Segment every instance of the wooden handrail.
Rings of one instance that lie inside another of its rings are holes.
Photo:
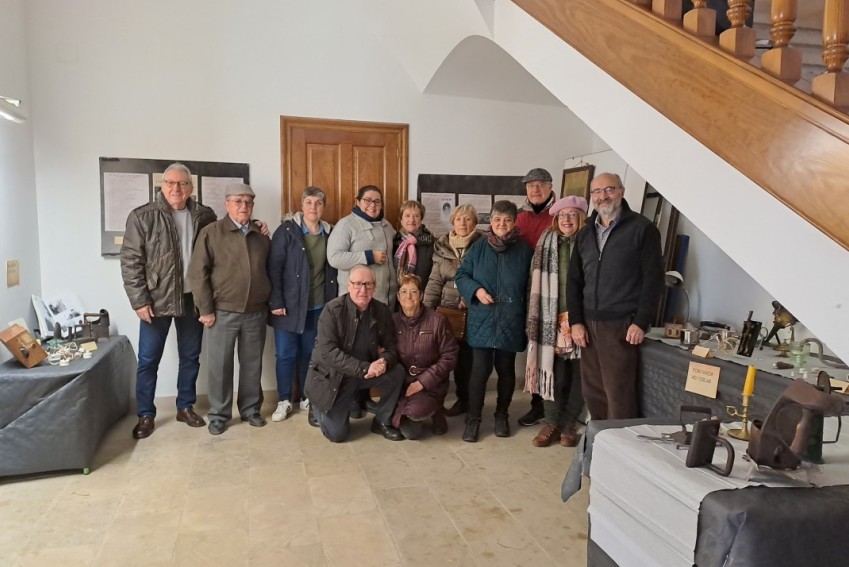
[[[849,120],[844,114],[712,45],[692,36],[689,32],[629,2],[619,0],[512,0],[516,4],[645,101],[760,186],[845,248],[849,249],[849,161]]]

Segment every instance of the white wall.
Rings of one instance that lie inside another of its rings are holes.
[[[36,323],[30,295],[40,295],[41,277],[39,258],[39,235],[36,208],[35,178],[33,160],[32,126],[30,121],[20,124],[0,118],[0,196],[4,205],[0,208],[0,267],[3,271],[0,281],[0,328],[5,328],[10,320],[24,317],[32,330]],[[24,0],[1,0],[0,11],[4,16],[0,19],[0,95],[21,99],[23,104],[18,113],[28,115],[30,102],[25,30]],[[6,261],[15,259],[20,261],[20,285],[9,289],[6,285]],[[10,354],[0,347],[0,361],[8,359]]]
[[[586,152],[595,143],[593,134],[565,108],[424,95],[382,37],[375,39],[345,0],[315,2],[258,0],[249,3],[193,1],[126,3],[98,0],[71,3],[58,0],[42,0],[29,3],[30,60],[34,109],[35,160],[39,219],[43,241],[41,260],[45,295],[67,288],[75,290],[88,310],[108,308],[119,332],[137,342],[137,322],[122,290],[118,260],[99,257],[99,201],[98,156],[249,162],[257,201],[256,215],[276,227],[280,192],[279,118],[281,114],[410,123],[410,190],[414,193],[418,173],[521,175],[536,165],[558,168],[565,156]],[[175,394],[176,348],[172,337],[162,363],[158,396]],[[264,387],[274,388],[271,340],[266,347]],[[73,232],[73,238],[53,239],[59,226]],[[203,369],[198,391],[206,391]],[[470,21],[470,29],[480,30],[480,22]]]
[[[696,141],[509,1],[496,0],[495,31],[494,41],[515,58],[672,203],[771,296],[779,300],[816,335],[844,359],[849,360],[849,334],[845,331],[849,304],[849,253]],[[767,311],[756,310],[755,319],[771,321],[771,308]],[[714,297],[723,297],[718,290]]]

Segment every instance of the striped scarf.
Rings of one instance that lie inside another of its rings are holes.
[[[418,241],[415,235],[411,233],[405,233],[402,237],[398,245],[394,256],[396,264],[397,272],[399,278],[405,274],[414,274],[417,262],[417,254],[416,245]]]

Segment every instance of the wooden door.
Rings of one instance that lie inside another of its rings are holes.
[[[321,119],[281,116],[282,213],[298,211],[303,190],[309,186],[319,187],[327,194],[327,201],[323,219],[334,223],[351,212],[358,189],[365,185],[375,185],[384,191],[384,216],[396,227],[400,203],[407,199],[408,125]]]

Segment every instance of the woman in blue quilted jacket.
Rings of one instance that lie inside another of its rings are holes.
[[[515,386],[515,354],[525,350],[526,338],[524,331],[530,263],[533,253],[529,246],[521,239],[515,221],[518,212],[515,204],[507,200],[494,203],[491,212],[489,230],[469,248],[455,276],[456,285],[468,308],[467,341],[473,352],[473,361],[469,387],[469,409],[463,440],[469,442],[478,441],[487,380],[494,367],[498,377],[495,419],[495,436],[510,437],[508,412]]]

